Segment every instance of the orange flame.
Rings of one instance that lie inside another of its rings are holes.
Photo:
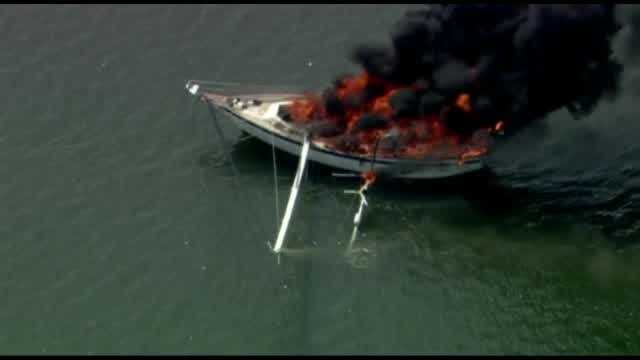
[[[352,77],[348,78],[342,80],[340,85],[337,91],[337,95],[341,100],[345,100],[351,95],[356,95],[362,93],[370,83],[370,77],[366,72],[356,77]]]
[[[403,139],[404,149],[394,150],[397,155],[419,158],[438,152],[442,148],[453,149],[457,155],[451,154],[442,156],[453,156],[459,158],[461,163],[475,157],[483,155],[489,150],[487,146],[472,146],[470,150],[463,144],[460,137],[450,132],[437,113],[413,118],[398,118],[390,102],[391,98],[401,89],[425,90],[429,84],[416,84],[404,86],[397,85],[363,72],[362,74],[342,79],[335,87],[335,93],[339,100],[348,105],[344,114],[331,120],[346,128],[348,133],[356,135],[359,144],[352,150],[362,154],[372,155],[376,144],[386,133],[390,129],[383,129],[360,131],[356,131],[356,127],[362,116],[373,113],[387,117],[393,122],[392,127],[399,131]],[[295,101],[292,105],[290,111],[294,122],[305,124],[316,119],[322,119],[327,117],[323,100],[318,97],[309,95],[305,98]],[[453,106],[457,107],[466,113],[473,113],[472,99],[470,94],[463,93],[458,96],[453,103],[446,105],[443,111],[447,111]],[[373,86],[382,89],[382,95],[372,99],[365,99],[366,90]],[[505,123],[501,121],[491,130],[500,131],[504,128]],[[335,147],[342,142],[337,141]]]
[[[367,185],[371,185],[375,183],[377,179],[378,176],[377,175],[374,171],[368,171],[364,173],[363,172],[362,176],[365,181],[365,182]]]
[[[471,98],[469,94],[462,94],[457,98],[456,105],[456,106],[460,108],[462,110],[467,113],[470,113],[472,110],[471,102]]]
[[[295,122],[302,123],[306,123],[310,121],[316,117],[319,113],[322,108],[320,99],[319,99],[314,96],[308,95],[304,98],[295,100],[291,106],[290,111],[292,118]]]
[[[486,154],[488,151],[488,149],[484,147],[481,147],[477,148],[473,148],[469,149],[461,155],[458,164],[462,165],[469,160],[473,159]]]
[[[390,99],[397,93],[397,89],[390,91],[384,96],[377,99],[374,103],[372,109],[373,112],[387,117],[392,117],[394,112],[392,107],[390,103]]]

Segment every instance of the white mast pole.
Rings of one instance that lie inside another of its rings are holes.
[[[285,238],[294,208],[307,161],[310,145],[309,135],[305,135],[300,157],[297,171],[290,194],[288,202],[275,245],[273,251],[278,255],[282,250]]]

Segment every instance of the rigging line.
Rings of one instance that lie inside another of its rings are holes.
[[[234,162],[230,151],[225,150],[230,149],[230,145],[227,141],[223,131],[219,123],[215,110],[211,104],[208,100],[206,100],[209,111],[213,119],[214,126],[220,140],[224,148],[223,152],[224,158],[225,156],[225,161],[229,162],[235,177],[238,175],[238,172]]]
[[[314,207],[315,209],[312,208],[308,213],[307,217],[308,221],[307,230],[308,228],[308,233],[307,238],[305,242],[305,246],[308,246],[308,243],[311,242],[311,245],[314,245],[313,235],[314,233],[312,228],[314,221],[318,216],[315,216],[317,211],[317,207]],[[305,173],[305,181],[309,183],[310,173],[310,169],[312,165],[312,162],[308,162]],[[312,204],[316,202],[312,198],[317,194],[313,191],[310,192],[311,199],[310,203]]]
[[[197,84],[204,85],[211,85],[232,86],[269,86],[271,85],[263,84],[252,84],[233,82],[214,81],[204,80],[190,80],[190,82],[199,83]]]
[[[310,349],[310,329],[309,322],[310,312],[312,309],[312,289],[311,285],[313,260],[311,259],[303,262],[301,271],[302,283],[300,286],[301,296],[301,304],[302,316],[300,320],[300,346],[303,351]],[[314,224],[314,218],[317,218],[318,206],[314,206],[309,213],[311,218],[307,226],[308,234],[303,243],[305,248],[314,248],[315,244],[313,224]],[[306,179],[308,182],[310,168],[312,163],[309,162],[306,169]],[[314,203],[313,199],[310,203]]]
[[[232,179],[233,183],[236,188],[236,196],[242,196],[241,202],[245,204],[250,204],[245,197],[246,193],[241,187],[239,183],[240,179],[239,173],[233,160],[232,151],[227,151],[227,149],[231,149],[229,144],[219,123],[217,115],[213,106],[209,100],[205,99],[210,113],[213,118],[214,127],[223,146],[224,150],[223,150],[225,161],[229,162],[233,173]],[[245,221],[248,223],[254,224],[257,222],[262,222],[259,216],[254,216],[254,219],[249,218],[248,213],[244,211]],[[260,231],[256,231],[255,227],[252,224],[251,228],[257,238],[261,237]],[[261,226],[265,229],[267,227]]]
[[[382,137],[378,137],[374,149],[373,157],[372,159],[370,171],[373,172],[374,172],[375,166],[377,160],[378,150],[379,145],[382,139],[380,138]]]
[[[189,83],[193,83],[203,87],[226,87],[233,88],[231,87],[252,88],[257,88],[270,89],[275,88],[294,89],[299,90],[303,88],[299,85],[287,84],[250,84],[246,83],[224,82],[217,81],[195,80],[189,80],[188,84]]]
[[[272,155],[273,165],[274,187],[275,197],[276,219],[276,229],[277,229],[280,218],[279,191],[278,182],[277,161],[275,145],[275,136],[272,132],[271,135]]]
[[[197,130],[196,107],[198,100],[196,97],[195,99],[191,104],[191,115],[190,115],[192,130],[194,136],[198,134]],[[200,178],[200,182],[201,186],[207,194],[209,191],[209,189],[206,184],[203,178],[204,169],[201,167],[199,170]],[[210,132],[209,130],[209,126],[206,126],[205,142],[208,137],[208,136]]]
[[[197,97],[191,104],[190,120],[193,134],[197,134],[196,123],[195,110],[196,106],[195,106],[198,101]]]

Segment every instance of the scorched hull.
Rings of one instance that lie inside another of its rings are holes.
[[[280,106],[287,105],[298,95],[294,94],[267,94],[232,97],[214,93],[202,92],[201,98],[229,115],[233,123],[241,130],[259,139],[265,143],[295,156],[299,156],[305,135],[278,116]],[[481,170],[485,167],[482,157],[467,160],[463,162],[455,159],[447,160],[413,160],[389,158],[377,158],[374,163],[371,158],[352,154],[343,153],[329,148],[320,142],[312,140],[308,157],[310,161],[341,170],[358,173],[363,173],[371,170],[373,162],[374,171],[383,174],[390,174],[390,177],[405,179],[438,179],[462,175]],[[192,84],[186,86],[193,94],[197,93]]]

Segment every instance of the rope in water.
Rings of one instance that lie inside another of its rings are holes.
[[[241,188],[239,182],[240,176],[232,155],[232,150],[225,136],[220,124],[214,107],[209,100],[204,98],[213,120],[215,130],[221,142],[224,149],[223,152],[224,160],[229,163],[232,170],[233,176],[232,176],[234,187],[236,188],[235,195],[242,197],[239,201],[245,204],[250,204],[245,197],[246,193],[246,190]],[[250,227],[256,238],[262,237],[260,231],[255,229],[255,226],[262,227],[257,223],[262,223],[259,216],[254,216],[252,220],[247,212],[243,212],[245,217],[245,221],[249,224],[253,224]],[[266,230],[266,227],[262,228]]]

